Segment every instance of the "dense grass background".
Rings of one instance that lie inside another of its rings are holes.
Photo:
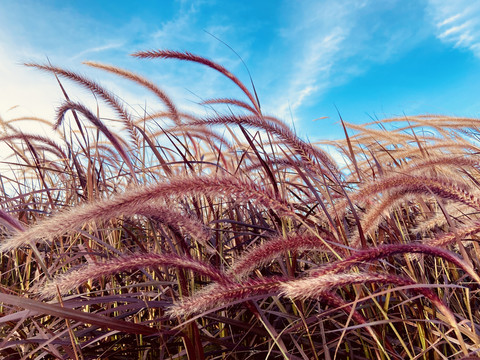
[[[12,170],[1,175],[1,222],[0,355],[5,359],[188,359],[464,359],[478,355],[480,314],[478,288],[480,212],[479,120],[431,115],[388,119],[365,125],[342,124],[346,139],[323,143],[336,148],[344,160],[337,164],[324,150],[324,145],[304,142],[280,120],[263,113],[255,92],[220,65],[194,54],[166,51],[134,53],[138,58],[171,59],[196,62],[224,75],[244,92],[245,100],[220,97],[203,101],[211,116],[183,113],[162,90],[142,76],[109,65],[86,63],[142,85],[158,97],[158,112],[133,115],[119,98],[90,79],[49,64],[26,64],[56,76],[66,98],[59,108],[55,126],[60,141],[21,132],[14,125],[15,119],[2,119],[2,140],[12,151],[2,162]],[[70,99],[62,84],[70,80],[91,91],[100,101],[94,110]],[[125,128],[117,132],[103,116],[105,106]]]

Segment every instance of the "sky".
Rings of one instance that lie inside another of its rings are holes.
[[[432,114],[478,117],[480,112],[480,2],[467,0],[381,0],[232,1],[216,0],[192,1],[64,1],[0,0],[0,118],[6,120],[26,115],[41,117],[53,121],[55,108],[62,104],[62,94],[53,76],[22,66],[23,62],[51,63],[77,72],[95,80],[124,99],[131,109],[141,114],[142,109],[158,109],[162,106],[145,90],[131,83],[82,64],[88,60],[119,66],[147,77],[166,91],[181,108],[207,114],[209,110],[195,105],[208,98],[231,97],[246,100],[242,94],[228,79],[201,65],[171,60],[147,60],[133,58],[130,54],[143,50],[167,49],[192,52],[222,64],[249,86],[251,74],[264,113],[278,116],[293,126],[299,135],[311,141],[344,137],[338,114],[347,122],[363,123],[378,119],[407,115]],[[96,106],[93,96],[77,85],[66,80],[62,82],[73,99],[80,99],[90,106]],[[20,122],[15,126],[31,126]]]

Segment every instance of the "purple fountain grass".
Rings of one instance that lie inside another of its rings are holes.
[[[86,65],[132,81],[157,96],[161,111],[133,117],[121,99],[85,77],[51,65],[27,64],[61,78],[71,80],[99,97],[126,127],[132,147],[83,105],[71,101],[59,81],[67,102],[59,108],[56,131],[70,110],[79,130],[61,134],[63,145],[36,135],[23,135],[9,123],[0,119],[1,139],[14,153],[3,164],[12,167],[12,176],[0,175],[0,236],[0,252],[13,251],[0,257],[3,291],[12,293],[3,306],[7,312],[0,316],[0,333],[8,335],[0,346],[0,357],[35,357],[96,358],[100,357],[209,359],[225,356],[235,358],[271,354],[277,344],[284,356],[297,359],[342,358],[413,358],[438,356],[451,359],[479,348],[477,303],[478,269],[480,218],[478,119],[420,116],[391,119],[368,125],[344,124],[345,140],[324,142],[337,147],[347,160],[343,171],[321,146],[301,139],[284,121],[263,114],[252,82],[252,90],[221,65],[192,53],[163,50],[138,52],[135,57],[184,60],[208,66],[238,86],[245,98],[237,100],[225,93],[200,103],[216,115],[210,117],[181,111],[161,88],[143,76],[114,66],[90,62]],[[28,316],[14,306],[16,300],[26,309],[42,310]],[[142,327],[142,337],[131,336],[129,325]],[[61,302],[53,308],[45,300],[58,296]],[[36,241],[47,241],[37,249]],[[358,133],[349,135],[346,127]],[[444,222],[435,217],[443,214]]]
[[[448,323],[454,330],[464,353],[468,354],[464,341],[454,314],[448,306],[431,290],[424,285],[416,283],[415,281],[395,275],[372,273],[348,273],[346,274],[327,274],[316,277],[309,277],[302,279],[283,282],[279,285],[280,291],[280,295],[289,297],[293,299],[305,300],[311,298],[318,298],[327,291],[337,288],[355,284],[365,284],[378,283],[391,284],[397,286],[408,287],[411,291],[419,293],[429,299],[445,317]]]
[[[209,229],[201,222],[172,209],[164,205],[149,202],[117,204],[118,202],[105,200],[78,207],[69,211],[57,214],[53,217],[42,222],[11,239],[12,244],[4,243],[0,245],[0,251],[5,251],[41,239],[50,240],[67,232],[75,230],[87,222],[92,221],[106,221],[119,216],[125,216],[130,217],[136,215],[141,215],[149,217],[153,217],[168,225],[178,228],[182,228],[201,243],[205,245],[211,235]],[[17,243],[16,247],[13,243]]]
[[[169,266],[191,270],[200,275],[206,276],[220,284],[228,286],[231,282],[227,276],[208,264],[190,257],[173,254],[141,254],[133,254],[107,261],[89,264],[80,268],[61,275],[55,278],[40,290],[40,294],[44,297],[51,298],[58,294],[57,289],[62,294],[66,294],[89,280],[97,280],[101,278],[123,272],[145,268],[157,268],[163,266]]]
[[[474,158],[471,158],[463,156],[446,156],[445,154],[441,154],[444,156],[435,156],[420,160],[413,160],[408,163],[404,170],[410,172],[420,170],[426,168],[432,168],[444,166],[450,166],[456,168],[464,166],[468,166],[479,169],[480,162]]]
[[[356,265],[398,254],[408,254],[419,253],[442,258],[456,265],[464,271],[480,284],[480,277],[473,268],[462,259],[455,254],[445,249],[420,243],[410,243],[406,244],[396,244],[379,246],[366,250],[362,250],[358,251],[353,255],[343,260],[341,260],[324,265],[319,268],[315,269],[310,272],[310,276],[314,277],[319,276],[323,276],[329,274],[334,274],[343,272]]]
[[[380,142],[384,142],[388,144],[394,143],[399,145],[406,146],[408,142],[414,140],[413,135],[404,133],[401,133],[397,131],[386,131],[377,129],[373,129],[360,125],[344,122],[346,128],[358,131],[355,135],[350,136],[351,140],[357,143],[362,144],[367,144],[370,142],[376,143],[380,146]]]
[[[480,200],[473,195],[469,193],[465,185],[451,182],[444,179],[421,176],[405,175],[401,174],[381,179],[370,184],[361,189],[354,197],[363,199],[390,190],[397,188],[409,193],[423,193],[427,195],[434,194],[442,198],[461,202],[477,210],[480,210]]]
[[[363,325],[367,325],[366,328],[369,333],[374,339],[378,339],[380,337],[378,335],[371,326],[368,326],[368,320],[362,315],[360,311],[354,308],[342,298],[338,295],[333,292],[327,291],[321,293],[318,297],[320,301],[325,303],[331,307],[335,310],[339,310],[343,311],[346,315],[350,316],[351,314],[353,320],[359,324]],[[287,332],[291,332],[296,330],[306,325],[300,323],[287,330]],[[313,315],[313,319],[317,320],[322,317],[324,317],[323,313]],[[308,324],[308,318],[304,322]]]
[[[198,63],[209,67],[219,72],[228,78],[236,84],[245,94],[249,99],[254,107],[257,114],[261,114],[260,106],[257,100],[239,79],[226,69],[222,66],[210,60],[200,56],[187,52],[182,52],[166,50],[158,50],[154,51],[140,51],[131,55],[140,58],[146,58],[175,59],[189,61]]]
[[[115,148],[126,163],[129,168],[131,172],[132,178],[135,182],[137,181],[134,168],[128,155],[126,150],[121,145],[116,136],[112,134],[108,128],[102,123],[98,117],[94,115],[91,111],[82,104],[76,103],[70,101],[66,101],[57,111],[57,119],[55,127],[56,128],[61,124],[65,116],[66,112],[71,111],[76,111],[80,113],[84,116],[104,134]]]
[[[480,148],[470,143],[466,143],[460,139],[450,140],[437,139],[437,143],[427,145],[429,153],[433,151],[439,151],[438,155],[442,155],[449,152],[453,152],[453,150],[460,151],[460,154],[469,156],[477,154],[480,150]],[[399,151],[397,156],[402,158],[417,157],[419,156],[418,151],[418,147],[409,147]]]
[[[300,167],[304,170],[309,170],[314,171],[311,164],[306,164],[300,160],[281,158],[277,157],[274,159],[266,159],[267,164],[278,169],[288,169],[293,168]],[[250,165],[243,167],[243,169],[246,173],[260,169],[263,165],[257,161],[253,161]],[[297,174],[292,174],[293,176]]]
[[[267,239],[266,242],[247,252],[237,259],[227,274],[234,276],[239,280],[249,275],[253,270],[264,266],[279,256],[289,251],[319,250],[326,251],[330,251],[329,247],[341,249],[335,245],[339,241],[330,234],[324,233],[318,236],[303,234],[295,235],[291,235],[287,237],[279,237],[271,239]]]
[[[469,127],[478,128],[478,119],[473,118],[457,117],[453,116],[437,115],[418,115],[416,116],[411,116],[407,117],[408,120],[417,123],[417,126],[427,127],[431,127],[437,129],[443,129],[447,128],[452,129],[460,128],[461,129]],[[404,118],[393,118],[391,119],[385,119],[385,121],[397,121]]]
[[[466,238],[466,237],[474,235],[480,232],[480,220],[475,220],[477,221],[472,221],[461,227],[458,227],[454,232],[450,232],[439,236],[435,238],[431,239],[424,240],[424,243],[430,246],[435,247],[444,247],[451,244],[455,242],[457,238],[462,239]]]
[[[167,94],[157,86],[153,83],[147,79],[139,75],[133,73],[129,71],[113,66],[90,61],[87,61],[83,63],[91,67],[98,68],[104,70],[133,81],[137,83],[146,88],[152,92],[165,104],[169,111],[170,116],[171,116],[175,123],[180,124],[180,118],[176,107],[173,102]]]
[[[420,293],[427,298],[444,314],[450,326],[458,330],[458,325],[454,315],[445,303],[432,291],[426,287],[411,280],[394,275],[365,273],[348,273],[346,274],[328,274],[321,276],[293,280],[283,277],[272,277],[252,280],[240,283],[220,284],[213,284],[194,296],[172,306],[167,313],[172,317],[186,317],[196,313],[204,313],[212,309],[216,309],[258,297],[264,297],[275,294],[293,299],[305,300],[311,298],[321,298],[325,296],[331,298],[330,290],[355,284],[384,283],[399,286],[408,286],[412,291]]]
[[[104,100],[107,104],[111,106],[124,122],[132,137],[137,145],[139,144],[139,138],[132,121],[131,117],[126,110],[117,97],[105,89],[95,82],[73,72],[57,67],[49,65],[43,65],[32,63],[26,63],[25,66],[33,67],[45,71],[50,72],[56,75],[59,75],[76,82],[94,93]],[[57,121],[57,127],[59,125]]]
[[[184,229],[187,234],[188,234],[205,246],[207,246],[207,241],[211,238],[212,234],[211,230],[201,222],[195,218],[174,210],[172,208],[162,205],[144,203],[136,212],[136,214],[152,218],[177,229]]]
[[[210,105],[215,104],[230,105],[234,105],[244,109],[252,113],[257,115],[257,110],[248,104],[242,101],[235,99],[225,98],[221,98],[219,99],[212,99],[206,100],[201,102],[202,105]]]
[[[110,160],[107,162],[111,163],[112,161],[121,164],[122,159],[116,151],[108,142],[95,142],[85,147],[85,154],[94,153],[97,160]]]
[[[201,313],[218,307],[222,307],[246,301],[258,297],[266,297],[271,294],[276,294],[279,290],[281,284],[288,279],[284,277],[268,277],[270,278],[256,279],[238,283],[220,284],[218,283],[212,284],[196,294],[172,306],[167,313],[170,317],[185,317],[197,313]]]
[[[382,214],[387,214],[395,207],[404,203],[406,198],[412,197],[411,192],[405,192],[405,189],[402,188],[398,189],[390,190],[388,197],[383,197],[377,200],[377,202],[368,207],[368,211],[361,217],[362,227],[365,233],[368,233],[372,231],[378,226],[382,219]],[[462,192],[461,196],[457,196],[457,199],[467,206],[471,207],[476,206],[479,202],[477,196],[466,192],[464,197]],[[354,247],[358,247],[360,242],[358,235],[352,237],[351,245]],[[451,199],[457,195],[448,196],[444,194],[444,197]]]
[[[410,229],[410,233],[415,236],[422,238],[427,238],[429,233],[430,234],[436,233],[438,229],[449,229],[445,227],[448,226],[448,219],[446,218],[444,213],[442,211],[438,212],[434,212],[428,216],[428,212],[426,212],[422,220],[415,224],[415,226]],[[452,203],[444,204],[445,211],[448,213],[451,219],[457,219],[461,217],[470,212],[470,207],[462,204]],[[454,225],[456,226],[456,222]]]
[[[171,112],[163,111],[157,111],[159,112],[155,112],[148,114],[146,114],[139,119],[134,122],[137,124],[142,124],[146,121],[152,120],[156,119],[171,118],[172,116]],[[192,114],[190,114],[185,112],[177,111],[177,113],[180,119],[185,119],[187,120],[194,121],[198,119],[198,117]]]
[[[288,283],[288,278],[272,277],[273,278],[257,279],[239,284],[212,284],[193,296],[185,299],[178,303],[170,307],[166,314],[172,317],[178,317],[185,318],[195,314],[200,314],[205,315],[213,309],[217,310],[223,307],[276,294],[282,289],[282,284]],[[317,294],[319,300],[352,316],[353,320],[360,324],[369,324],[359,311],[354,309],[340,297],[334,293],[326,290]],[[377,338],[378,336],[369,325],[366,329],[373,338]],[[297,328],[302,325],[298,324]]]
[[[0,209],[0,221],[5,225],[16,232],[23,232],[25,229],[24,225],[18,220],[6,212],[4,210]]]
[[[190,122],[189,125],[216,125],[220,124],[224,125],[229,124],[233,124],[258,128],[264,130],[269,133],[276,135],[287,144],[307,162],[311,162],[315,158],[330,171],[336,177],[338,177],[340,173],[335,163],[326,152],[311,145],[301,140],[292,132],[285,127],[278,126],[277,124],[255,116],[237,116],[233,115],[229,116],[222,116],[212,117]]]
[[[188,133],[189,136],[205,140],[208,144],[213,140],[220,145],[218,146],[225,147],[225,151],[228,151],[232,153],[236,151],[235,147],[226,139],[220,134],[205,127],[201,126],[175,126],[167,129],[168,132],[177,135]],[[151,134],[155,138],[164,134],[164,131],[158,131]],[[221,153],[220,151],[217,153]]]
[[[52,123],[46,119],[34,116],[20,116],[22,117],[18,117],[4,121],[0,118],[0,126],[7,126],[8,128],[9,129],[14,131],[14,132],[18,131],[11,125],[14,122],[23,121],[27,120],[28,121],[34,121],[40,123],[42,123],[48,126],[52,126]]]
[[[13,140],[18,139],[26,141],[33,141],[43,143],[50,147],[50,152],[56,155],[61,159],[67,159],[67,156],[61,147],[54,141],[46,137],[40,135],[34,134],[28,134],[20,132],[15,133],[17,134],[11,135],[7,135],[0,137],[0,141],[5,141],[5,142]]]
[[[413,286],[411,289],[420,293],[425,296],[443,311],[451,323],[449,325],[456,325],[455,317],[441,299],[430,290],[410,279],[404,278],[394,275],[387,274],[369,273],[362,273],[325,274],[317,277],[311,277],[281,282],[279,286],[281,296],[286,296],[292,299],[306,300],[310,298],[315,298],[320,296],[324,293],[333,289],[355,284],[364,284],[379,283],[392,284],[398,286]]]
[[[44,167],[44,170],[53,170],[53,173],[57,173],[59,177],[66,179],[66,177],[63,173],[65,170],[65,166],[62,166],[62,162],[66,162],[66,158],[61,156],[55,149],[49,146],[36,144],[34,145],[30,144],[34,147],[36,152],[43,155],[43,159],[38,159],[40,165]],[[49,153],[53,155],[57,158],[52,159],[46,156]]]
[[[367,212],[361,217],[362,228],[365,234],[367,234],[375,230],[378,226],[382,220],[382,215],[386,214],[390,211],[397,206],[401,205],[405,202],[406,198],[410,197],[411,195],[407,193],[407,194],[402,190],[398,191],[400,192],[391,191],[388,197],[379,199],[377,202],[369,207]],[[357,230],[351,237],[350,245],[355,248],[359,248],[361,244],[360,237]]]
[[[349,194],[349,197],[352,202],[371,202],[373,196],[390,191],[394,191],[398,195],[402,193],[409,194],[421,194],[430,195],[435,194],[441,198],[460,202],[480,211],[480,201],[474,194],[470,193],[468,188],[465,184],[455,183],[442,178],[436,178],[424,176],[414,175],[397,174],[397,175],[388,176],[368,183],[356,192]],[[348,201],[344,200],[335,204],[335,210],[340,216],[344,216],[347,210]]]
[[[67,231],[76,229],[86,222],[95,220],[106,219],[121,215],[130,216],[141,210],[146,203],[168,198],[189,195],[206,195],[215,197],[221,194],[236,198],[237,201],[245,201],[252,202],[289,216],[296,216],[287,203],[279,198],[270,190],[266,188],[261,188],[252,182],[233,177],[192,176],[179,178],[137,189],[132,189],[109,200],[100,201],[77,207],[66,212],[60,213],[43,221],[32,228],[3,242],[0,246],[0,252],[4,252],[36,241],[40,239],[50,240],[63,234]],[[165,215],[166,219],[172,218]]]
[[[407,193],[402,189],[398,190],[396,189],[390,191],[388,197],[382,197],[378,199],[376,203],[369,204],[370,206],[366,208],[366,211],[361,218],[362,227],[364,234],[373,233],[378,227],[384,218],[389,216],[391,211],[395,208],[406,204],[406,200],[414,200],[413,194]],[[349,240],[350,245],[354,248],[358,248],[362,245],[358,231],[354,231]]]

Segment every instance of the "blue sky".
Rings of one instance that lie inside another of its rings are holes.
[[[27,114],[51,118],[63,98],[52,76],[18,65],[26,61],[45,62],[47,56],[53,64],[74,70],[93,78],[119,95],[138,111],[144,106],[155,108],[156,102],[147,92],[127,82],[82,65],[82,61],[89,60],[116,65],[145,75],[167,91],[179,105],[200,113],[208,111],[194,106],[199,100],[215,97],[243,97],[228,80],[199,65],[169,60],[138,60],[128,55],[139,50],[166,49],[189,51],[207,57],[224,65],[245,82],[249,82],[248,74],[238,57],[227,47],[208,33],[213,34],[233,48],[245,61],[253,78],[264,112],[281,117],[289,123],[293,122],[298,133],[312,140],[343,137],[336,107],[347,122],[362,123],[376,118],[433,113],[462,116],[478,117],[480,110],[480,2],[463,0],[451,1],[426,0],[302,1],[141,1],[0,1],[0,115],[4,120]],[[89,93],[66,81],[68,93],[94,105]],[[323,120],[312,121],[321,117],[329,117]]]

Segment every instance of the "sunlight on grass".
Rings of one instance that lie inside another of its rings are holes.
[[[19,131],[9,119],[2,119],[2,140],[10,155],[4,157],[2,167],[10,169],[0,177],[2,191],[0,215],[1,234],[0,353],[4,359],[33,358],[92,359],[235,359],[258,358],[321,359],[460,359],[478,355],[480,346],[478,285],[480,212],[479,134],[478,120],[434,115],[411,116],[361,125],[343,123],[346,139],[312,144],[299,138],[282,120],[264,114],[256,94],[222,66],[197,55],[172,51],[150,51],[133,54],[144,61],[182,60],[201,64],[224,75],[241,89],[246,99],[238,100],[222,96],[202,102],[214,116],[202,117],[181,111],[163,90],[142,76],[107,64],[85,63],[128,79],[149,90],[158,98],[158,111],[140,116],[129,113],[128,107],[116,96],[91,79],[49,64],[26,64],[56,77],[65,97],[55,120],[56,139]],[[63,88],[63,81],[72,81],[96,95],[100,107],[91,109],[69,97]],[[114,113],[125,129],[116,132],[102,116],[104,106]],[[324,146],[336,151],[333,159]]]

